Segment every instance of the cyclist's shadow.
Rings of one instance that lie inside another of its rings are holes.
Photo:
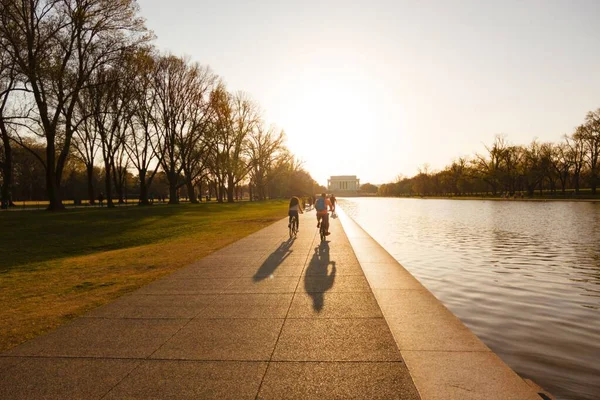
[[[268,257],[259,268],[253,277],[253,281],[258,282],[263,280],[269,277],[274,273],[277,268],[288,256],[292,254],[293,250],[291,250],[291,247],[294,242],[295,238],[290,239],[281,243],[277,249],[272,253]]]
[[[336,272],[336,262],[330,260],[329,247],[328,242],[321,242],[319,246],[315,248],[313,255],[305,272],[304,281],[305,290],[313,301],[313,309],[319,313],[324,307],[324,294],[327,290],[331,289],[334,283]],[[331,264],[331,269],[329,268]]]

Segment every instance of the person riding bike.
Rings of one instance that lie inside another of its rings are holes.
[[[315,207],[317,214],[317,222],[318,220],[317,228],[319,228],[321,223],[321,218],[326,231],[325,235],[330,235],[329,228],[329,219],[328,208],[332,211],[332,206],[331,201],[327,198],[325,193],[322,193],[320,198],[315,201]]]
[[[330,200],[332,207],[332,213],[335,214],[336,204],[337,200],[334,195],[335,194],[331,194],[330,199]]]
[[[303,213],[302,207],[301,206],[300,201],[297,196],[293,196],[290,200],[288,211],[289,220],[288,221],[288,228],[291,227],[292,217],[294,217],[295,215],[296,227],[297,231],[299,231],[299,213]]]

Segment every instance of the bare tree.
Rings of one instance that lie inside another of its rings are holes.
[[[541,196],[543,194],[544,186],[544,181],[548,182],[546,188],[548,188],[553,194],[556,190],[556,176],[552,164],[553,144],[548,142],[540,144],[540,153],[539,172],[541,176],[541,180],[539,184],[539,190]]]
[[[195,63],[191,67],[196,78],[191,82],[193,95],[191,100],[190,115],[191,123],[189,129],[180,131],[179,143],[183,175],[191,203],[198,203],[195,193],[195,187],[207,174],[209,162],[209,153],[212,146],[214,146],[215,135],[214,112],[210,102],[210,94],[216,81],[216,77],[208,67],[203,67]]]
[[[281,156],[281,152],[285,136],[283,130],[277,130],[274,126],[267,129],[262,125],[259,125],[250,135],[248,141],[247,151],[250,162],[250,184],[256,188],[256,195],[260,201],[267,198],[267,182],[268,174],[270,173],[277,158]],[[252,190],[249,197],[253,197]]]
[[[227,187],[227,202],[234,202],[234,192],[236,185],[242,181],[248,174],[252,166],[246,155],[249,135],[260,126],[261,122],[257,105],[245,94],[240,92],[234,95],[227,92],[224,87],[220,86],[212,93],[211,102],[216,115],[216,144],[213,148],[218,165],[218,175],[221,180],[225,179]]]
[[[125,136],[125,148],[133,166],[137,169],[140,187],[139,205],[149,205],[148,190],[161,164],[160,152],[158,151],[159,135],[154,126],[154,114],[157,100],[153,86],[153,80],[155,64],[155,60],[148,49],[141,49],[135,54],[134,64],[137,69],[132,87],[133,95],[132,105],[133,115]]]
[[[13,158],[12,153],[9,119],[7,112],[7,108],[9,97],[15,86],[16,78],[14,68],[7,54],[0,48],[0,134],[1,138],[0,149],[0,166],[2,177],[2,185],[0,191],[0,204],[2,208],[7,208],[12,204],[11,191],[13,180],[13,167],[12,162]]]
[[[131,87],[131,77],[127,67],[124,62],[117,68],[97,70],[90,81],[91,85],[86,88],[91,99],[89,113],[93,121],[93,128],[97,133],[99,139],[104,168],[106,197],[108,207],[114,207],[112,191],[113,183],[118,188],[120,180],[116,180],[118,174],[123,173],[116,168],[124,166],[119,163],[124,155],[123,147],[125,142],[125,132],[132,117],[130,100],[132,96]],[[119,193],[119,202],[122,202],[122,193]]]
[[[292,155],[290,151],[284,146],[282,146],[267,176],[268,194],[270,198],[279,197],[285,197],[293,195],[312,195],[321,188],[321,192],[325,190],[317,184],[303,168],[302,162]]]
[[[569,156],[569,145],[565,142],[563,142],[553,147],[553,150],[551,160],[551,164],[554,171],[560,182],[561,188],[561,193],[564,194],[566,193],[566,188],[567,184],[572,168],[573,164]]]
[[[211,93],[210,101],[214,116],[214,124],[213,139],[210,151],[208,162],[209,167],[214,183],[217,201],[223,203],[225,183],[227,178],[228,160],[229,155],[227,143],[228,132],[232,131],[231,122],[233,112],[231,108],[230,94],[223,84],[219,84]]]
[[[433,175],[430,170],[430,166],[427,162],[420,167],[418,167],[418,172],[414,179],[413,190],[417,193],[421,195],[430,195],[432,187],[431,182],[431,178]]]
[[[78,119],[75,125],[73,143],[75,151],[75,155],[86,167],[86,173],[89,204],[94,206],[95,202],[94,175],[94,170],[97,154],[100,148],[100,142],[97,129],[95,129],[95,125],[91,113],[93,106],[94,98],[92,97],[93,91],[87,90],[83,90],[78,99],[74,118]]]
[[[581,173],[583,168],[585,164],[585,145],[583,141],[580,136],[576,135],[572,135],[571,137],[565,136],[566,143],[569,149],[568,154],[569,159],[573,167],[572,171],[573,181],[573,185],[577,194],[580,190]]]
[[[505,150],[508,146],[504,135],[497,135],[493,144],[491,147],[485,146],[489,154],[489,158],[484,155],[476,154],[475,163],[480,178],[490,186],[494,195],[497,193],[500,182],[499,175],[500,177],[502,160]]]
[[[588,166],[590,175],[590,185],[592,193],[596,194],[599,179],[600,171],[600,108],[596,110],[589,112],[586,116],[584,124],[578,127],[574,136],[581,140],[584,146]]]
[[[524,154],[521,164],[520,162],[521,170],[521,176],[523,180],[529,196],[533,195],[536,188],[543,178],[543,174],[541,170],[541,145],[534,139],[529,146],[524,149]]]
[[[467,186],[466,182],[468,179],[468,165],[469,161],[464,157],[459,157],[458,159],[453,161],[451,165],[447,168],[449,175],[450,192],[456,195],[461,195]],[[399,181],[403,179],[402,178],[397,180]]]
[[[211,144],[208,149],[207,164],[207,181],[209,194],[214,191],[215,196],[218,202],[223,202],[225,190],[224,189],[226,177],[223,166],[223,160],[222,147],[217,140],[217,129],[215,123]],[[211,103],[213,102],[212,98],[213,94],[211,94]]]
[[[129,173],[128,170],[130,163],[125,146],[125,128],[122,129],[121,136],[121,142],[111,160],[111,165],[113,181],[115,188],[119,204],[125,204],[127,178]],[[127,120],[124,124],[127,126]]]
[[[62,174],[69,153],[74,132],[73,118],[78,98],[93,72],[110,63],[125,49],[148,38],[142,19],[137,17],[137,3],[133,0],[108,1],[104,0],[0,0],[2,12],[0,18],[0,33],[2,50],[8,52],[18,71],[24,76],[35,103],[46,146],[45,157],[46,181],[50,210],[64,209],[60,192]]]
[[[182,169],[189,198],[191,203],[198,203],[198,198],[195,193],[195,187],[201,184],[202,179],[208,175],[209,161],[209,151],[212,145],[208,127],[203,127],[196,130],[185,138],[182,154]]]
[[[525,152],[523,146],[511,145],[507,145],[501,152],[501,162],[498,174],[499,180],[502,185],[504,191],[512,196],[517,189],[519,177],[519,166],[523,160],[523,156]]]
[[[211,72],[197,64],[191,64],[188,60],[169,55],[158,58],[155,72],[153,88],[157,98],[154,125],[160,134],[159,149],[162,167],[165,172],[169,182],[169,204],[178,203],[178,189],[186,183],[186,179],[181,175],[186,169],[193,196],[193,180],[199,168],[191,162],[197,155],[198,147],[196,141],[205,134],[208,122],[208,96],[214,78]]]

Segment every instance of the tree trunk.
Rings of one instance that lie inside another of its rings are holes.
[[[118,204],[124,204],[124,187],[123,182],[119,176],[119,174],[115,172],[114,176],[113,174],[114,179],[114,183],[118,200]]]
[[[176,185],[171,185],[170,183],[169,188],[169,200],[168,204],[178,204],[179,202],[177,196],[177,190]]]
[[[62,202],[60,191],[60,187],[57,183],[57,179],[55,167],[56,159],[54,140],[47,139],[46,156],[46,185],[49,203],[47,210],[52,211],[63,211],[65,208]]]
[[[139,173],[140,188],[139,205],[143,206],[147,206],[151,204],[150,203],[148,199],[148,189],[146,179],[146,171],[144,170],[140,170]]]
[[[2,125],[2,137],[4,149],[4,154],[5,160],[3,166],[3,183],[1,188],[0,197],[0,202],[1,208],[7,208],[13,205],[11,196],[12,182],[12,150],[9,139],[8,134]]]
[[[8,158],[7,152],[5,152],[6,159],[3,168],[3,183],[1,189],[1,196],[0,203],[2,209],[6,209],[10,206],[12,201],[11,197],[12,175],[12,162]]]
[[[93,174],[94,170],[93,168],[93,164],[91,164],[86,166],[87,178],[89,205],[94,205],[95,203],[95,196],[93,182]]]
[[[186,179],[186,186],[188,193],[188,197],[190,201],[190,203],[197,204],[198,202],[197,197],[195,194],[195,189],[191,179]]]
[[[215,190],[217,193],[217,200],[219,203],[223,203],[223,195],[224,189],[220,179],[219,179],[217,183],[217,186]]]
[[[125,204],[124,197],[124,178],[122,175],[123,171],[115,166],[114,162],[111,164],[113,180],[114,185],[118,202],[118,204]]]
[[[176,176],[175,172],[171,171],[168,175],[169,179],[169,204],[178,204],[179,200],[177,194],[177,183]]]
[[[233,176],[228,176],[227,195],[227,202],[229,203],[233,203],[234,201],[234,192],[235,188],[234,185],[234,181]]]
[[[112,199],[112,185],[111,168],[110,163],[106,162],[105,163],[105,186],[106,192],[105,196],[107,204],[107,207],[111,208],[115,206]]]
[[[213,189],[214,189],[215,199],[216,197],[216,188],[214,187],[214,183],[213,181],[209,181],[208,184],[208,188],[207,186],[209,198],[212,198],[213,193]]]

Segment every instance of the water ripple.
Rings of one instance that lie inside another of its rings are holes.
[[[600,266],[600,203],[425,200],[405,199],[355,198],[340,200],[341,207],[428,288],[493,350],[522,376],[531,378],[560,399],[598,399],[600,392]]]

